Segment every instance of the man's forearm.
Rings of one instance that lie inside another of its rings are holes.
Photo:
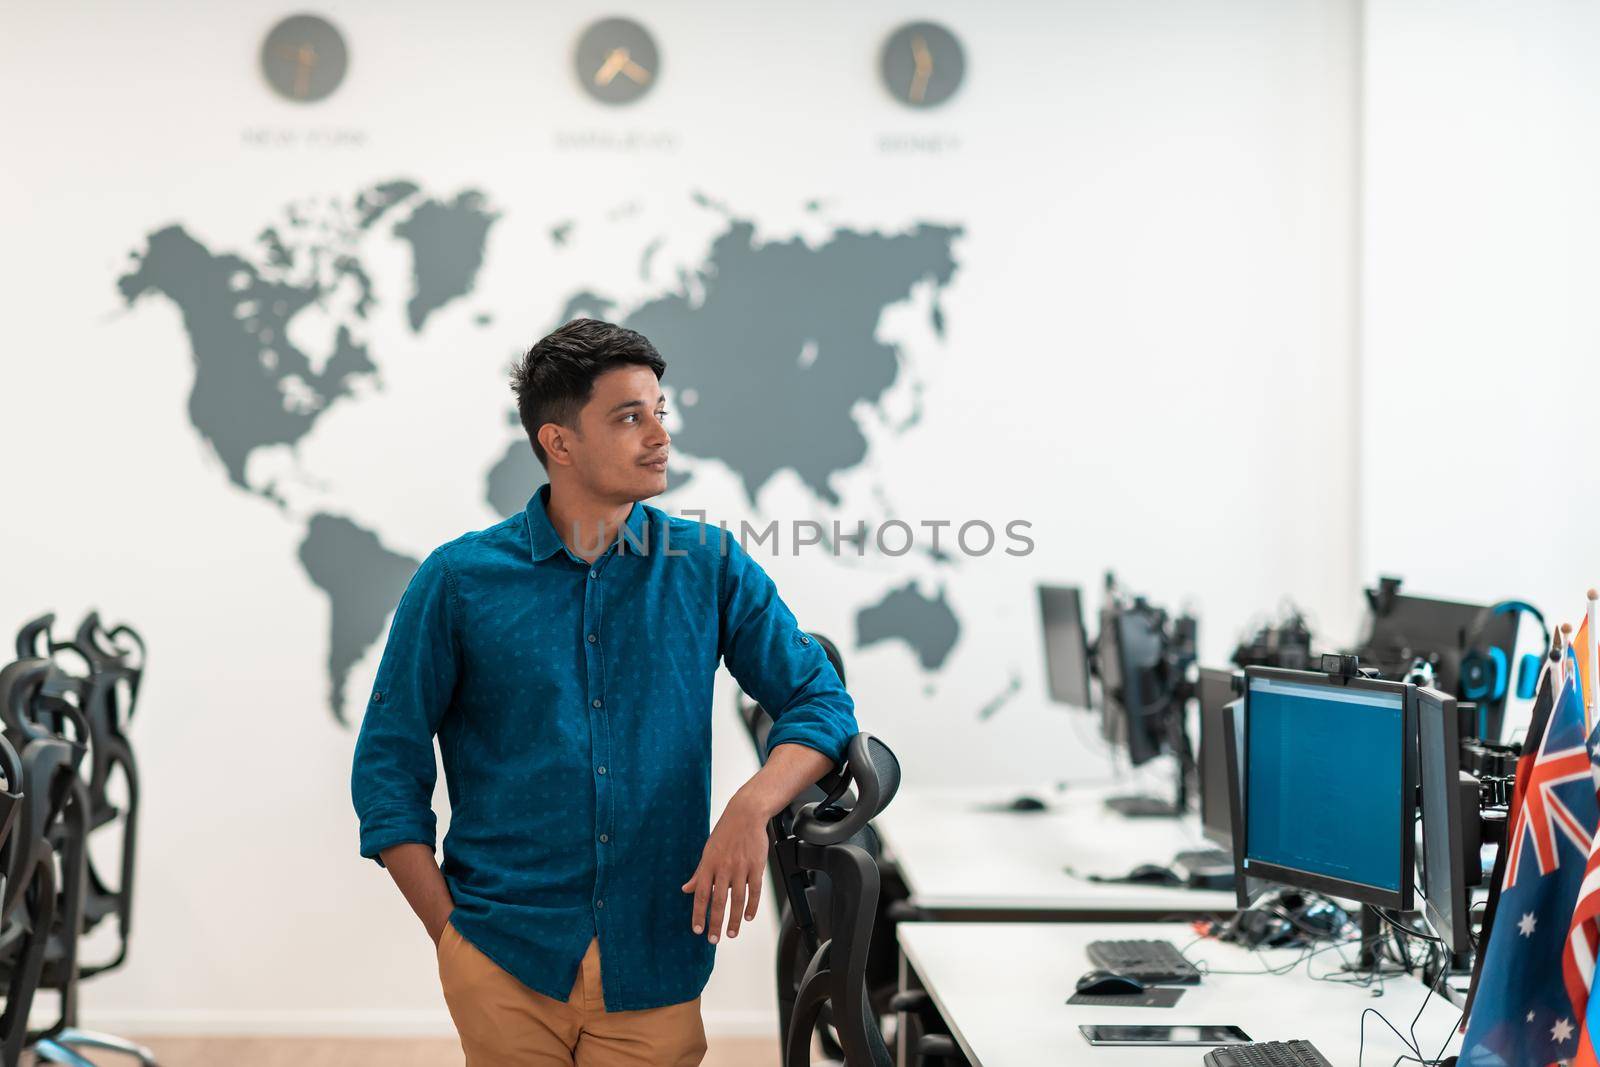
[[[384,865],[410,906],[422,922],[432,940],[437,943],[441,937],[454,903],[444,878],[435,860],[433,849],[421,843],[405,843],[383,850],[381,854]]]
[[[807,788],[813,785],[834,766],[834,761],[825,755],[805,745],[785,742],[772,749],[763,767],[743,785],[730,803],[747,806],[764,822],[785,808]]]

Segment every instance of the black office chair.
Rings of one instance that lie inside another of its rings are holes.
[[[83,708],[91,727],[89,788],[95,829],[115,820],[123,811],[110,802],[108,787],[114,771],[123,771],[129,796],[127,823],[133,824],[138,801],[137,770],[126,731],[136,706],[145,659],[145,643],[136,631],[124,624],[107,631],[102,625],[97,612],[90,611],[72,639],[56,640],[51,633],[55,618],[53,612],[29,621],[20,630],[16,642],[20,658],[48,658],[58,669],[52,676],[65,679],[65,688],[83,688]],[[81,665],[81,670],[59,661],[61,652],[70,653]],[[131,860],[125,856],[124,863],[131,867]]]
[[[82,880],[71,887],[71,906],[79,917],[77,928],[52,945],[45,964],[45,985],[63,993],[59,1022],[39,1035],[34,1048],[39,1058],[68,1063],[83,1062],[70,1048],[90,1048],[122,1053],[148,1066],[156,1063],[152,1053],[137,1042],[77,1027],[77,981],[119,968],[127,957],[130,938],[140,791],[137,767],[126,731],[136,703],[145,660],[145,644],[137,632],[123,624],[106,631],[96,612],[88,614],[72,640],[58,641],[49,636],[54,616],[43,616],[23,626],[17,646],[50,653],[53,666],[34,705],[35,715],[58,732],[63,729],[62,701],[79,711],[72,735],[88,744],[87,773],[74,788],[70,836],[83,839],[57,842],[63,854],[82,855]],[[121,821],[119,876],[112,885],[96,866],[86,844],[88,836]],[[78,939],[113,916],[117,923],[117,948],[108,960],[86,964],[77,953]],[[126,797],[120,806],[112,800],[110,786],[120,771]],[[82,662],[82,674],[69,667],[63,652]]]
[[[0,1016],[0,1061],[8,1067],[17,1063],[27,1040],[27,1020],[43,965],[43,957],[54,900],[52,867],[42,865],[19,878],[20,856],[32,854],[33,846],[28,834],[17,829],[26,821],[20,817],[23,809],[23,765],[13,745],[0,734],[0,774],[5,778],[0,793],[0,960],[10,963],[9,980],[4,982],[5,1007]],[[42,922],[27,910],[36,903],[43,909]]]
[[[112,887],[90,861],[85,927],[91,930],[108,917],[115,916],[118,928],[118,950],[107,962],[83,966],[84,978],[117,968],[126,960],[130,935],[141,781],[127,730],[136,706],[145,661],[144,642],[135,631],[124,624],[106,632],[95,612],[85,618],[70,645],[90,666],[82,699],[90,733],[90,772],[87,782],[91,834],[120,819],[122,825],[118,879]],[[122,777],[125,796],[122,806],[113,802],[109,787],[118,773]]]
[[[886,745],[864,732],[850,740],[843,765],[818,782],[824,799],[808,803],[796,814],[781,812],[769,824],[769,835],[788,906],[780,939],[778,978],[784,1067],[805,1067],[810,1063],[812,1036],[826,1024],[837,1038],[844,1067],[892,1067],[892,1059],[868,994],[867,967],[873,927],[878,913],[879,875],[877,863],[860,842],[868,822],[888,805],[900,785],[900,764]],[[817,891],[824,876],[828,887],[826,894]],[[853,790],[853,803],[845,798]]]
[[[764,765],[768,754],[767,743],[773,723],[772,718],[761,705],[740,691],[736,691],[736,708],[746,728],[759,763]],[[839,677],[842,685],[845,681],[845,672],[840,651],[830,639],[821,634],[811,633],[811,637],[824,651]],[[804,805],[824,798],[825,793],[813,785],[800,794],[789,806],[790,814],[797,814]],[[775,887],[783,884],[773,854],[769,851],[769,870]],[[777,910],[780,919],[787,904],[780,893]]]
[[[857,843],[867,850],[879,867],[879,911],[872,928],[867,974],[870,1000],[878,1016],[893,1014],[890,1003],[898,987],[898,952],[895,929],[898,922],[916,918],[915,910],[908,905],[909,891],[897,869],[885,857],[877,831],[869,824],[864,828]],[[785,876],[778,866],[775,851],[769,850],[769,870],[776,893],[775,913],[779,923],[779,991],[781,1029],[810,952],[801,943],[798,930],[788,918],[789,901],[781,889]],[[763,707],[741,692],[736,694],[736,706],[760,762],[766,762],[767,742],[773,722]],[[824,651],[843,684],[847,681],[842,655],[836,644],[823,634],[809,634]],[[837,1060],[842,1052],[825,1014],[817,1035],[824,1055]],[[826,790],[811,785],[788,806],[791,821],[806,805],[826,800]],[[826,923],[828,884],[826,874],[819,874],[812,892]],[[846,803],[854,804],[854,793],[846,793]]]
[[[7,1006],[0,1018],[0,1058],[7,1067],[18,1063],[25,1048],[32,1047],[37,1057],[77,1065],[89,1062],[67,1051],[56,1057],[42,1044],[62,1023],[38,1032],[28,1030],[28,1017],[38,990],[46,987],[60,994],[63,1020],[75,1010],[76,952],[84,884],[87,808],[78,771],[86,745],[50,730],[42,721],[52,719],[72,724],[66,730],[86,730],[86,724],[48,659],[24,658],[0,669],[0,724],[17,761],[15,769],[22,787],[17,822],[5,847],[5,891],[0,902],[0,980],[7,988]],[[15,791],[8,768],[8,789]]]

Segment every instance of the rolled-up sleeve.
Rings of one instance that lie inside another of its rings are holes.
[[[836,760],[842,759],[849,739],[858,732],[853,702],[820,644],[801,630],[792,612],[779,596],[774,582],[730,535],[723,534],[720,589],[720,643],[723,660],[742,689],[761,704],[775,721],[767,740],[767,752],[784,743],[800,743]]]
[[[356,744],[351,779],[352,796],[359,823],[361,856],[382,862],[379,853],[393,845],[415,842],[435,846],[436,818],[431,802],[437,774],[433,739],[450,704],[458,671],[457,597],[455,580],[440,550],[430,555],[414,574],[397,607]]]

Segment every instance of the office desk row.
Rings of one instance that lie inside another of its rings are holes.
[[[1240,1026],[1253,1041],[1309,1040],[1335,1065],[1389,1064],[1412,1051],[1370,1009],[1380,1012],[1404,1035],[1421,1008],[1414,1034],[1426,1059],[1458,1048],[1459,1009],[1412,977],[1389,977],[1370,987],[1339,981],[1339,952],[1327,951],[1281,974],[1264,973],[1271,967],[1289,967],[1305,952],[1292,949],[1253,951],[1212,940],[1197,941],[1189,924],[1029,924],[909,923],[898,926],[902,989],[926,989],[972,1067],[1030,1067],[1085,1063],[1150,1067],[1202,1064],[1205,1048],[1091,1047],[1078,1028],[1086,1024],[1230,1024]],[[1123,1008],[1067,1004],[1079,976],[1088,968],[1085,950],[1091,940],[1120,937],[1169,939],[1208,974],[1171,1008]]]
[[[1093,881],[1091,876],[1124,876],[1142,864],[1169,865],[1179,851],[1206,847],[1197,819],[1131,819],[1104,808],[1104,799],[1127,788],[1082,788],[906,787],[873,823],[912,893],[911,902],[930,919],[941,921],[1130,921],[1233,911],[1234,893]],[[1022,794],[1045,802],[1045,810],[1033,812],[1006,811],[1006,805]]]
[[[1341,953],[1353,956],[1353,948],[1325,951],[1297,967],[1288,967],[1304,950],[1253,951],[1212,940],[1198,940],[1189,922],[1202,916],[1232,913],[1237,904],[1233,893],[1094,881],[1090,875],[1121,876],[1140,864],[1169,864],[1178,851],[1206,847],[1196,819],[1130,819],[1103,807],[1111,788],[906,787],[874,823],[922,921],[898,925],[902,989],[925,989],[973,1067],[1037,1067],[1042,1064],[1201,1064],[1204,1048],[1091,1047],[1078,1029],[1081,1024],[1238,1024],[1254,1041],[1308,1039],[1334,1064],[1389,1063],[1410,1050],[1373,1014],[1361,1024],[1364,1009],[1377,1009],[1404,1033],[1426,1000],[1415,1034],[1427,1058],[1460,1042],[1453,1034],[1460,1010],[1410,977],[1390,977],[1373,986],[1337,981]],[[1168,939],[1210,974],[1169,1009],[1067,1005],[1079,977],[1091,968],[1085,948],[1093,939]],[[1044,801],[1042,811],[1017,812],[1006,806],[1021,794]],[[902,1046],[897,1062],[914,1062]]]

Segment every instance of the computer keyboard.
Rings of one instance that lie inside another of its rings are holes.
[[[1200,980],[1200,972],[1167,940],[1103,940],[1091,942],[1087,948],[1087,955],[1091,963],[1098,968],[1135,978],[1145,984],[1197,984]]]
[[[1332,1067],[1331,1063],[1308,1041],[1295,1040],[1286,1042],[1264,1042],[1229,1045],[1216,1048],[1206,1053],[1203,1062],[1206,1067]]]

